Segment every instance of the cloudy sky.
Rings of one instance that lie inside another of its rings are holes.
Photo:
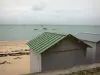
[[[78,25],[100,25],[100,0],[0,0],[0,24],[64,24],[68,25],[70,24],[75,25],[73,24]]]

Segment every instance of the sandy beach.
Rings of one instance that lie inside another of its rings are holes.
[[[15,56],[17,55],[13,56],[8,56],[10,55],[6,56],[0,57],[0,75],[18,75],[30,73],[30,58],[29,54],[27,55],[21,55]],[[13,51],[18,50],[20,51],[21,49],[23,53],[23,51],[26,52],[23,50],[28,49],[29,49],[26,44],[26,41],[19,41],[21,42],[18,41],[16,42],[0,42],[0,52],[3,53],[1,52],[5,53],[10,52],[11,53],[12,52],[13,54]]]

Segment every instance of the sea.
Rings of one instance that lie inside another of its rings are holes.
[[[100,26],[98,25],[0,25],[0,41],[16,41],[29,40],[39,35],[44,32],[53,32],[63,34],[71,34],[76,35],[80,33],[87,33],[100,34]]]

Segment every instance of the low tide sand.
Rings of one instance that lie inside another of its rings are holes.
[[[0,63],[6,61],[6,63],[2,64],[0,64],[0,75],[18,75],[30,73],[30,55],[23,55],[19,56],[12,56],[0,57]],[[18,41],[16,46],[16,42],[12,42],[8,43],[9,42],[3,43],[5,42],[1,43],[0,42],[1,47],[0,45],[0,52],[13,51],[11,50],[15,51],[13,50],[27,49],[28,47],[27,48],[24,41],[24,43],[22,42],[18,43]]]

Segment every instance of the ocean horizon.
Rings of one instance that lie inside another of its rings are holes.
[[[69,34],[69,33],[75,35],[79,33],[89,33],[96,34],[100,34],[100,26],[98,25],[38,25],[40,24],[36,25],[30,25],[32,24],[28,25],[22,25],[10,24],[12,25],[8,24],[9,25],[5,24],[7,25],[0,25],[0,34],[1,38],[0,36],[0,41],[18,41],[29,40],[44,32],[54,32],[58,33]]]

